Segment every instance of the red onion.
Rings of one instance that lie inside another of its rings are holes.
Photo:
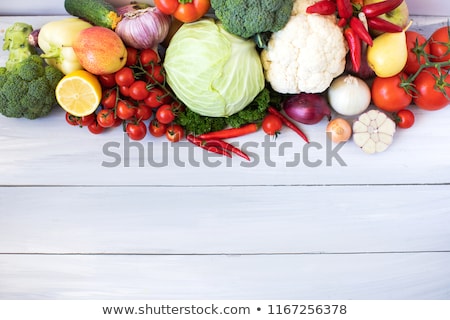
[[[117,25],[115,31],[121,38],[126,45],[138,49],[155,48],[162,42],[163,42],[167,35],[171,24],[171,16],[163,14],[160,10],[155,7],[148,7],[148,8],[131,11],[123,14],[122,19]]]
[[[331,110],[327,101],[323,96],[319,94],[309,93],[302,93],[292,96],[285,100],[283,104],[283,108],[287,115],[294,120],[304,124],[315,124],[319,122],[326,116],[329,120],[331,117]]]

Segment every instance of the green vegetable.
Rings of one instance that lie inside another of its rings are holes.
[[[66,11],[70,14],[77,17],[84,19],[89,22],[95,25],[104,27],[109,28],[114,30],[121,18],[117,13],[113,5],[103,0],[65,0],[64,5]]]
[[[32,30],[32,26],[24,27],[24,23],[16,23],[6,30],[4,50],[9,50],[10,54],[5,67],[0,67],[0,113],[5,116],[18,118],[22,117],[33,119],[47,115],[56,104],[55,89],[63,74],[57,69],[51,66],[45,65],[43,59],[35,53],[34,48],[28,46],[28,36]]]
[[[34,47],[31,46],[28,41],[28,36],[33,30],[32,26],[26,23],[16,22],[6,30],[4,39],[3,50],[9,50],[9,55],[8,60],[6,63],[6,70],[11,71],[16,64],[21,61],[25,59],[31,55],[36,53]]]
[[[223,29],[222,25],[211,19],[203,19],[196,22],[184,24],[174,35],[167,49],[164,62],[167,82],[178,98],[191,110],[201,115],[213,117],[228,117],[245,108],[258,94],[264,88],[265,83],[261,60],[253,42],[231,34]]]
[[[249,123],[260,122],[264,117],[270,104],[277,105],[282,101],[278,96],[272,96],[270,91],[265,87],[258,95],[247,107],[235,114],[229,117],[212,117],[202,116],[188,109],[182,112],[177,115],[177,122],[185,128],[187,132],[197,135],[208,132],[217,131],[229,126],[236,128]]]
[[[281,30],[289,20],[293,6],[293,0],[248,0],[244,1],[240,0],[211,0],[211,7],[215,10],[215,14],[222,23],[224,28],[229,32],[244,38],[249,38],[260,33],[269,32],[275,32]]]

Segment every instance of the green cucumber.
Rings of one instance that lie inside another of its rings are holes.
[[[114,30],[117,24],[121,18],[117,13],[114,7],[109,3],[103,0],[65,0],[64,5],[65,9],[68,13],[72,15],[83,19],[94,25],[99,26],[105,27]]]

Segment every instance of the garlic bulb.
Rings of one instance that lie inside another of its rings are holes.
[[[386,114],[377,110],[371,110],[360,115],[353,125],[353,139],[356,145],[357,145],[365,152],[371,154],[384,151],[387,149],[392,142],[396,127],[395,123],[392,119],[388,118]]]
[[[164,40],[168,33],[172,20],[171,16],[163,14],[160,10],[155,7],[147,7],[149,8],[139,9],[127,12],[123,14],[122,19],[118,24],[115,30],[116,32],[121,38],[126,45],[138,49],[145,49],[149,48],[154,49]]]

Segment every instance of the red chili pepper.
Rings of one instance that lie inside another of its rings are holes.
[[[208,145],[205,140],[200,139],[192,134],[188,134],[186,137],[188,141],[210,152],[211,152],[231,157],[231,154],[226,150],[213,145]]]
[[[205,140],[205,145],[208,147],[218,147],[236,154],[236,155],[240,156],[248,161],[250,161],[250,160],[249,156],[240,149],[229,143],[225,141],[217,139],[213,139],[209,140]]]
[[[311,5],[306,9],[306,13],[311,14],[329,15],[335,13],[337,8],[336,3],[330,0],[324,0],[320,1],[315,3],[316,4]]]
[[[275,108],[271,106],[268,107],[268,112],[280,118],[284,125],[289,128],[295,132],[300,136],[308,143],[309,143],[309,140],[305,134],[291,121],[279,111]]]
[[[227,128],[222,130],[205,133],[198,136],[199,139],[207,140],[210,139],[224,139],[237,137],[241,136],[255,132],[259,129],[258,125],[254,123],[250,123],[242,126],[238,128]]]
[[[353,7],[351,3],[351,0],[338,0],[336,1],[338,13],[340,17],[340,18],[349,19],[353,14]]]
[[[370,46],[374,45],[373,44],[373,39],[364,25],[361,20],[355,17],[351,17],[349,25],[354,31],[358,36],[359,38]]]
[[[362,7],[361,11],[365,14],[367,18],[376,17],[378,16],[386,13],[393,10],[402,4],[403,0],[388,0],[384,1],[370,4],[368,4]]]
[[[381,18],[377,17],[367,18],[368,27],[371,29],[383,32],[391,32],[389,33],[401,32],[403,29],[399,26]]]
[[[349,47],[350,56],[354,71],[357,72],[359,71],[361,64],[361,41],[356,32],[351,28],[346,28],[344,31],[344,35]]]
[[[337,23],[338,27],[342,28],[346,26],[347,24],[347,19],[343,18],[340,18]]]

